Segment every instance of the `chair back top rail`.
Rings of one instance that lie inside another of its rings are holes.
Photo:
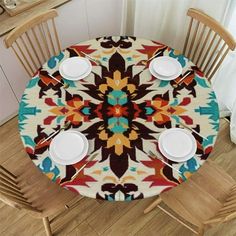
[[[190,8],[186,14],[191,17],[187,34],[186,39],[184,44],[183,53],[197,65],[204,73],[209,80],[211,79],[219,67],[230,50],[234,50],[236,46],[236,42],[231,34],[218,22],[214,19],[203,12],[196,9]]]
[[[220,36],[227,44],[231,50],[234,50],[236,46],[236,43],[234,38],[231,33],[220,24],[220,23],[210,16],[206,14],[202,11],[197,9],[191,8],[190,8],[187,13],[187,15],[196,20],[209,27],[210,28]]]
[[[51,56],[59,54],[61,50],[61,46],[59,40],[58,35],[55,24],[54,17],[58,16],[57,11],[53,9],[37,15],[30,19],[26,21],[21,25],[17,27],[8,34],[5,39],[5,44],[7,48],[11,47],[19,60],[31,78],[37,70],[41,67],[44,62],[48,60]]]
[[[12,45],[19,36],[26,32],[29,28],[32,28],[41,23],[49,20],[50,19],[57,17],[58,15],[57,11],[54,9],[47,11],[37,15],[30,19],[26,21],[21,25],[12,30],[6,37],[5,40],[5,44],[7,48],[11,47]]]

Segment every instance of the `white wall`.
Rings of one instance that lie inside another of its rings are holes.
[[[12,114],[13,116],[15,111],[16,114],[18,107],[18,102],[10,86],[7,81],[3,72],[2,68],[0,67],[0,108],[0,115],[1,121],[0,119],[0,124],[5,121],[7,120],[5,119],[11,118]]]
[[[102,36],[119,35],[120,31],[121,13],[122,1],[118,0],[73,0],[58,8],[59,17],[56,20],[57,24],[57,28],[61,39],[63,48],[65,48],[76,43],[90,39]]]

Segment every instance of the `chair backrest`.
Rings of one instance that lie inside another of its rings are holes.
[[[220,24],[214,19],[201,11],[196,9],[190,8],[186,14],[191,17],[183,50],[183,54],[194,62],[204,73],[206,77],[210,80],[213,76],[223,61],[228,52],[235,49],[236,43],[234,39],[230,33]]]
[[[25,197],[23,192],[20,186],[19,187],[19,182],[18,177],[0,165],[0,200],[7,204],[11,206],[19,209],[23,209],[35,212],[40,212],[37,208],[33,207],[31,201],[30,203],[26,197]]]
[[[40,14],[26,21],[21,25],[17,27],[8,34],[5,39],[5,44],[7,48],[12,47],[17,57],[20,61],[31,78],[40,66],[52,56],[60,53],[61,48],[55,24],[54,17],[58,16],[57,11],[53,9],[46,12]]]
[[[230,193],[225,200],[223,205],[220,209],[215,216],[203,223],[207,224],[211,224],[221,222],[225,222],[233,219],[236,218],[236,186],[235,184],[232,188]]]

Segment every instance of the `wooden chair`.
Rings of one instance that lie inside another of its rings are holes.
[[[203,235],[206,229],[214,225],[228,221],[236,217],[236,182],[222,169],[211,161],[207,161],[200,169],[185,182],[178,186],[168,191],[161,193],[157,200],[154,202],[144,210],[145,214],[149,212],[156,207],[157,207],[198,235]]]
[[[220,24],[214,19],[201,11],[196,9],[190,8],[187,13],[191,18],[183,50],[183,54],[196,64],[204,73],[206,77],[210,80],[218,69],[221,64],[229,51],[235,49],[236,43],[234,39],[230,33]]]
[[[50,224],[66,213],[63,209],[70,209],[76,206],[76,204],[82,198],[77,194],[67,190],[60,187],[54,183],[41,173],[33,163],[29,163],[18,171],[18,175],[13,174],[2,166],[0,166],[0,200],[11,206],[15,208],[26,210],[28,213],[34,217],[42,219],[47,235],[52,235]],[[50,220],[48,218],[52,216],[56,216]]]
[[[61,48],[55,24],[54,17],[58,16],[57,11],[53,9],[46,12],[40,14],[26,21],[21,25],[17,27],[8,34],[5,39],[5,44],[7,48],[12,47],[17,57],[20,61],[31,78],[41,65],[45,62],[53,55],[58,55],[61,50]]]

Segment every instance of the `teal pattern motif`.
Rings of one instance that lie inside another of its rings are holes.
[[[196,158],[192,158],[185,163],[180,166],[179,171],[181,172],[181,176],[184,181],[187,179],[186,174],[185,176],[186,171],[188,173],[193,173],[200,167],[196,160],[194,159]]]
[[[212,91],[209,95],[209,103],[208,101],[207,106],[199,106],[199,108],[197,108],[196,107],[195,112],[200,113],[200,115],[207,115],[209,117],[210,123],[217,132],[219,129],[219,111],[218,104],[217,104],[215,95]]]
[[[48,157],[47,157],[43,160],[42,164],[38,165],[38,168],[44,173],[50,177],[53,182],[55,182],[59,176],[60,171],[59,170],[57,166],[53,164],[50,158]]]
[[[171,49],[169,55],[169,56],[177,59],[183,68],[184,67],[185,67],[187,60],[188,62],[187,58],[183,57],[185,56],[181,54],[175,54],[175,50]]]
[[[55,68],[58,63],[64,58],[64,56],[63,52],[59,52],[61,53],[57,56],[54,56],[49,59],[47,63],[47,66],[51,69]]]
[[[24,125],[25,125],[29,116],[35,116],[42,111],[39,109],[35,106],[31,106],[23,100],[27,100],[25,99],[25,95],[23,95],[19,106],[18,119],[19,123],[18,124],[20,130],[24,129]]]

